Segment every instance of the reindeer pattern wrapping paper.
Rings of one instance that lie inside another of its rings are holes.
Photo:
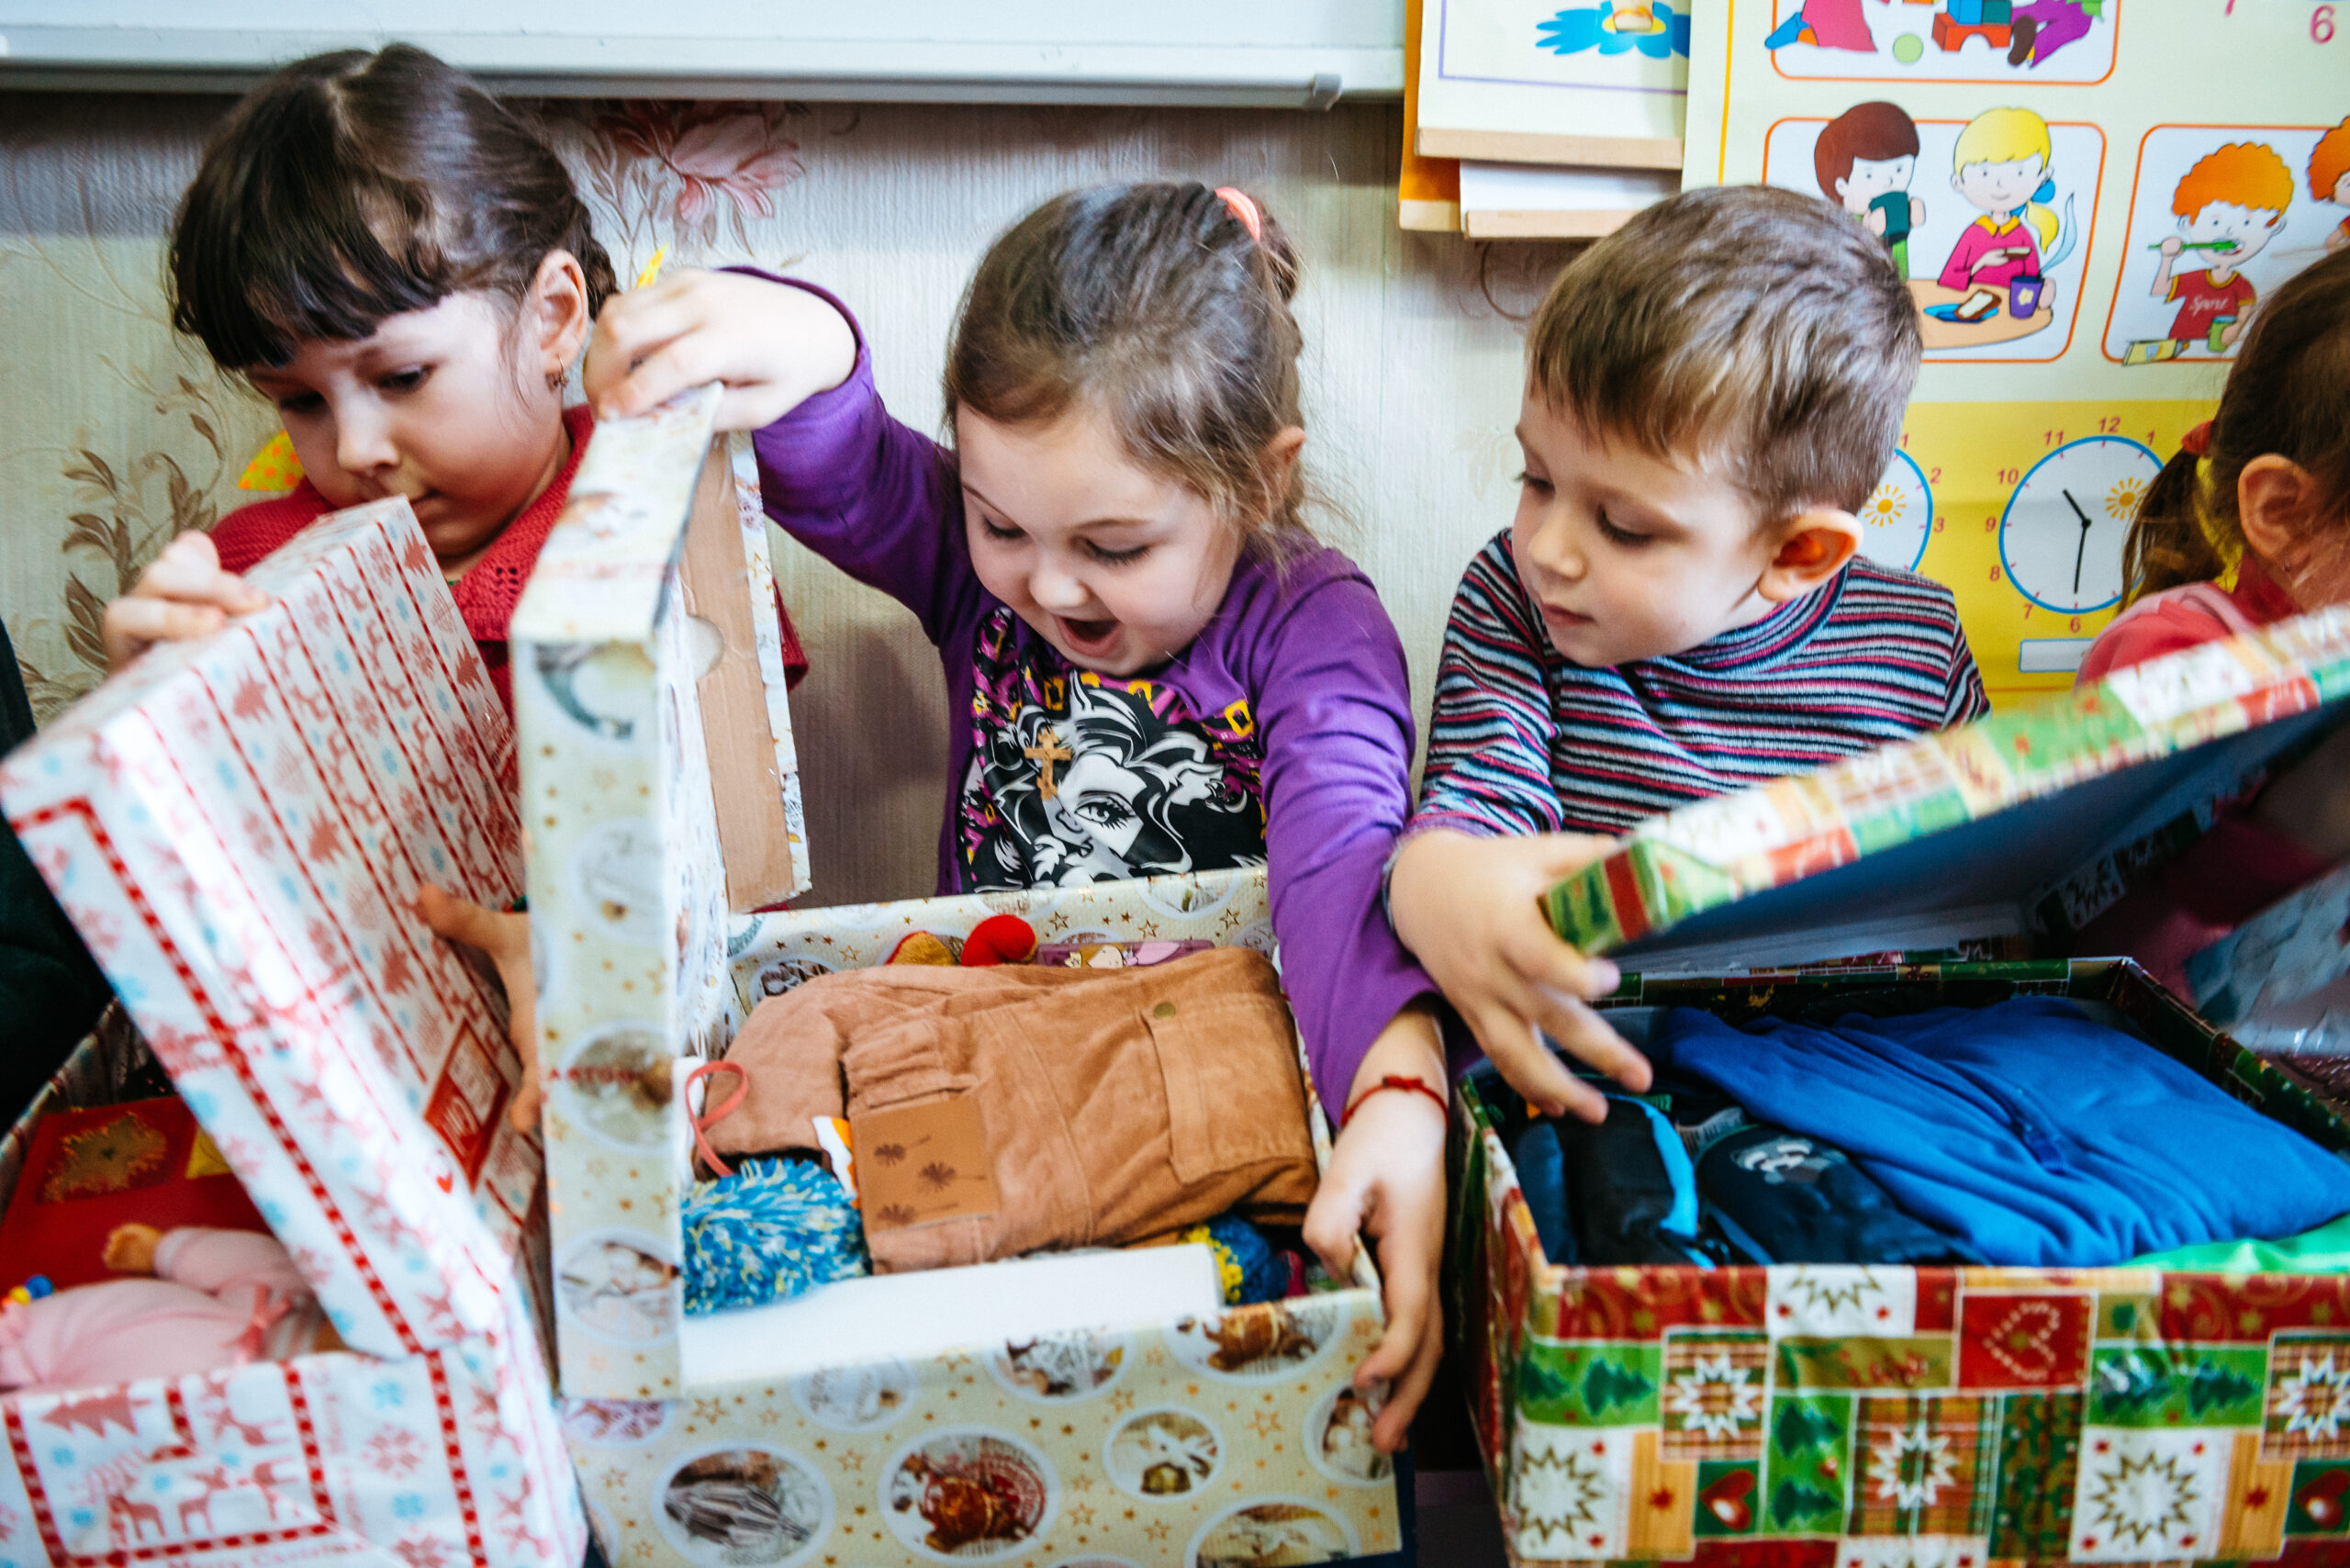
[[[393,1356],[500,1327],[516,1249],[541,1182],[536,1139],[512,1130],[502,1114],[519,1071],[493,988],[411,912],[421,881],[501,907],[520,882],[510,729],[406,502],[393,499],[324,518],[252,575],[272,603],[207,640],[157,647],[0,767],[0,803],[156,1053],[354,1348]]]
[[[540,1151],[502,1114],[520,1070],[490,983],[423,929],[408,907],[422,879],[501,904],[520,881],[511,731],[407,504],[391,500],[325,518],[253,574],[273,602],[207,640],[156,648],[0,767],[0,801],[180,1091],[351,1342],[387,1360],[332,1353],[105,1388],[0,1397],[0,1562],[258,1564],[342,1559],[412,1564],[576,1564],[586,1533],[542,1355]],[[117,1029],[88,1043],[57,1080],[68,1102],[123,1075],[85,1060],[130,1038]]]

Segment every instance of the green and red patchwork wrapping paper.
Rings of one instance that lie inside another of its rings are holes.
[[[1453,1139],[1452,1325],[1476,1428],[1514,1562],[1660,1562],[1821,1568],[1892,1564],[2350,1561],[2350,1276],[2180,1274],[2137,1269],[1557,1267],[1547,1262],[1500,1137],[1492,1080],[1474,1074],[1460,1084]],[[1701,1005],[1732,1017],[1817,999],[1841,986],[1981,990],[1985,981],[2112,1002],[2162,1047],[2261,1109],[2336,1148],[2350,1148],[2350,1129],[2268,1066],[2208,1028],[2128,964],[2085,960],[1631,982],[1618,1005]]]

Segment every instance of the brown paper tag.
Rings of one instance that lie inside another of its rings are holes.
[[[976,1097],[966,1092],[927,1102],[869,1112],[850,1119],[865,1225],[868,1232],[880,1233],[958,1217],[986,1217],[999,1209],[985,1131]]]

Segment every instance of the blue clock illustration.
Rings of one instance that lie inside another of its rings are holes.
[[[2119,435],[2098,435],[2069,442],[2050,452],[2027,472],[2007,503],[1999,531],[2000,560],[2008,577],[2032,605],[2069,616],[2107,609],[2118,603],[2122,592],[2122,545],[2140,501],[2163,465],[2148,447]]]

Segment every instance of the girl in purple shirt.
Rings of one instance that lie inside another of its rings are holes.
[[[754,430],[767,508],[781,527],[853,576],[912,608],[939,652],[950,696],[949,793],[938,846],[940,892],[1056,885],[1264,864],[1288,988],[1323,1102],[1345,1114],[1333,1158],[1304,1229],[1328,1268],[1343,1276],[1361,1229],[1378,1239],[1390,1327],[1357,1381],[1395,1380],[1374,1438],[1392,1451],[1427,1384],[1439,1348],[1433,1285],[1441,1239],[1446,1075],[1427,980],[1392,935],[1381,902],[1382,869],[1408,813],[1413,732],[1404,652],[1370,582],[1345,556],[1317,544],[1303,521],[1294,253],[1269,216],[1244,192],[1185,183],[1098,187],[1053,198],[997,239],[968,286],[946,359],[950,448],[892,419],[878,398],[863,339],[844,305],[815,287],[743,273],[683,274],[611,302],[600,318],[584,378],[600,414],[627,416],[699,382],[724,382],[720,425]]]

